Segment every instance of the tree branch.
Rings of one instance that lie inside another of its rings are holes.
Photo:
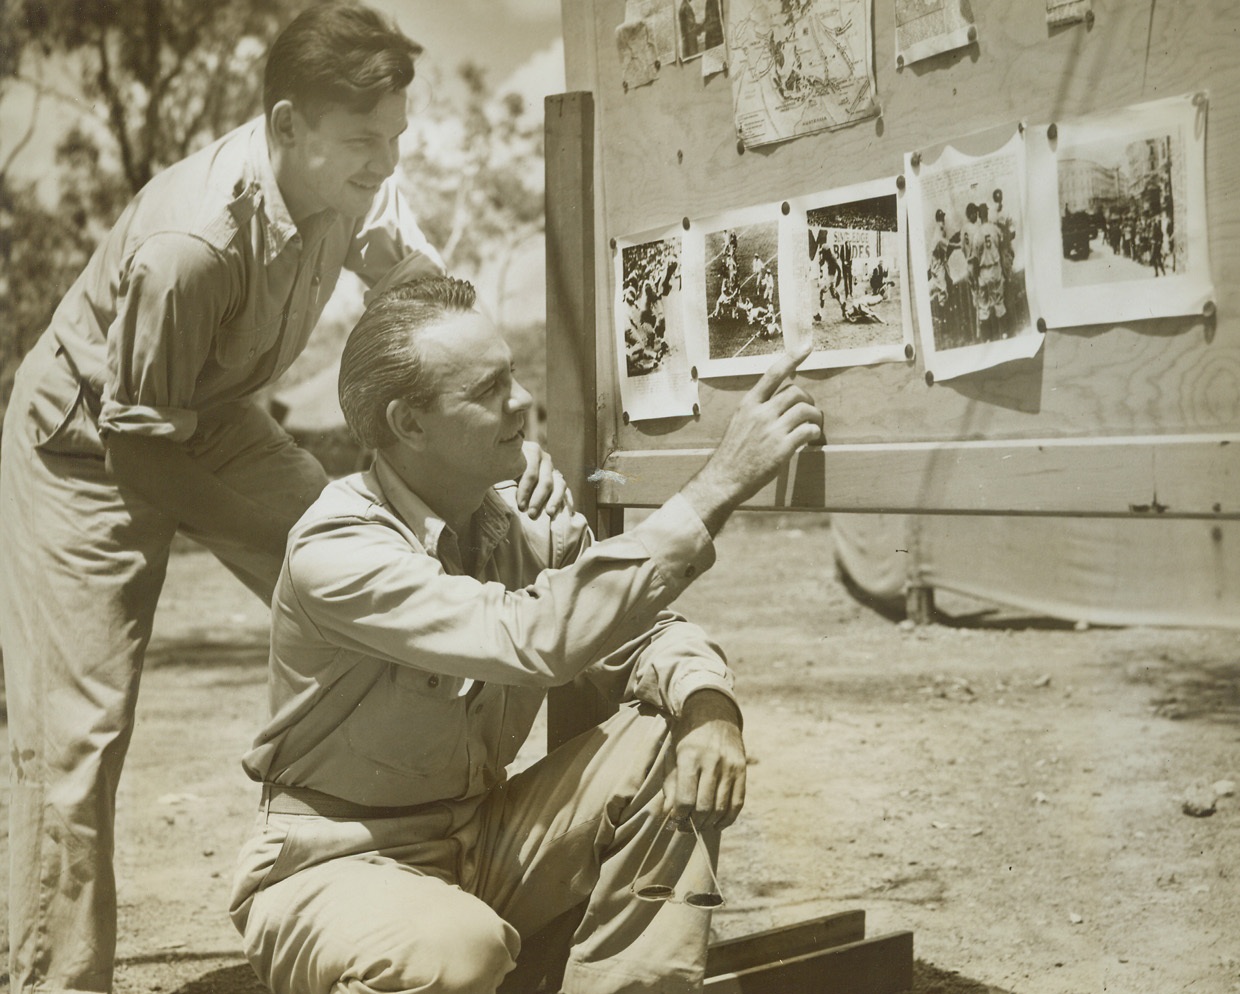
[[[3,183],[13,162],[30,141],[36,129],[39,105],[43,95],[36,89],[29,119],[26,130],[0,166],[0,185]]]
[[[58,89],[42,81],[23,74],[12,76],[10,80],[29,86],[37,95],[47,97],[72,107],[77,114],[82,115],[92,116],[106,123],[106,117],[98,113],[93,106],[79,96]]]
[[[97,79],[109,111],[108,115],[109,127],[120,149],[122,169],[132,191],[136,193],[143,183],[138,182],[135,173],[133,149],[126,129],[124,106],[111,76],[110,61],[107,45],[107,29],[101,24],[97,41],[100,63]]]

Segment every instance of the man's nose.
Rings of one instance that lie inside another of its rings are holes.
[[[509,399],[509,408],[512,413],[528,411],[533,403],[533,397],[519,382],[514,380],[512,385],[512,389]]]
[[[382,150],[375,155],[368,164],[369,168],[386,179],[394,173],[399,161],[399,142],[394,139],[381,146]]]

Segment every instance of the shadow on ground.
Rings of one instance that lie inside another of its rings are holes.
[[[266,987],[261,984],[248,964],[216,968],[174,990],[173,994],[269,994]]]
[[[1150,704],[1155,715],[1172,720],[1193,720],[1240,725],[1240,658],[1184,658],[1165,654],[1156,664],[1141,671],[1129,670],[1129,679],[1134,682],[1150,684],[1154,692]]]
[[[914,984],[910,990],[911,994],[1013,994],[1009,990],[966,977],[955,971],[942,969],[922,960],[914,960]]]
[[[1030,630],[1062,631],[1075,629],[1076,625],[1074,621],[1024,613],[1019,610],[987,605],[973,610],[944,610],[940,607],[934,608],[933,623],[951,628],[1025,631]],[[871,593],[859,584],[847,571],[837,564],[836,579],[855,601],[891,622],[900,622],[908,617],[904,597],[885,597]],[[951,600],[972,602],[971,598],[958,597]]]
[[[267,639],[244,638],[227,641],[198,637],[162,640],[152,643],[145,654],[145,668],[167,667],[182,664],[192,664],[195,668],[214,667],[258,667],[264,671],[267,664],[269,647]]]
[[[943,969],[921,960],[914,962],[914,984],[909,994],[1012,994],[1008,990],[971,979],[953,971]],[[215,969],[175,989],[171,994],[268,994],[267,990],[259,983],[248,965],[238,965]],[[786,994],[798,994],[792,990]]]

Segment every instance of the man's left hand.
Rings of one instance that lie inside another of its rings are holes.
[[[666,771],[663,789],[665,804],[674,821],[683,822],[690,817],[699,829],[723,829],[734,822],[743,807],[746,787],[746,756],[740,728],[740,712],[732,700],[718,691],[706,689],[691,693],[673,727],[673,750],[674,766]]]
[[[550,457],[537,442],[527,440],[523,444],[523,450],[526,460],[526,468],[518,482],[517,502],[519,509],[526,512],[531,519],[536,519],[545,511],[551,517],[563,510],[571,512],[573,508],[571,494],[562,475],[554,469]]]

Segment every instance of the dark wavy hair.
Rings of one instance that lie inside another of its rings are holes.
[[[313,6],[294,19],[273,42],[267,58],[264,79],[264,110],[268,115],[279,100],[288,99],[314,124],[329,105],[340,105],[363,114],[371,110],[383,94],[403,91],[414,79],[414,60],[423,49],[379,13],[361,4],[337,1]]]
[[[363,447],[380,449],[396,441],[385,416],[388,405],[392,400],[405,399],[415,406],[425,408],[438,401],[439,387],[426,378],[416,340],[417,331],[437,323],[449,314],[472,312],[476,303],[476,289],[468,281],[446,276],[433,276],[394,286],[372,301],[350,334],[342,353],[338,386],[340,404],[351,432]]]

